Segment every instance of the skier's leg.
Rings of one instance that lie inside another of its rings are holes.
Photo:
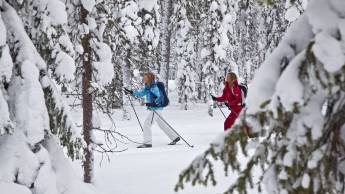
[[[153,122],[153,118],[154,116],[153,111],[149,111],[149,113],[144,123],[143,129],[144,137],[144,144],[152,144],[152,132],[151,127]]]
[[[162,117],[162,111],[160,110],[156,110],[157,114],[158,114],[161,116],[155,115],[154,118],[156,121],[158,125],[162,130],[172,141],[178,138],[178,135],[163,121],[161,117]]]
[[[231,128],[235,121],[237,117],[237,115],[233,112],[231,112],[229,116],[225,119],[224,126],[224,131],[225,131]]]
[[[235,121],[238,116],[238,114],[236,112],[232,111],[228,117],[226,119],[224,123],[224,131],[225,131],[231,128]]]

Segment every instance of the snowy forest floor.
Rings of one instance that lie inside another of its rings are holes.
[[[106,194],[175,194],[174,187],[177,182],[179,173],[190,164],[190,163],[197,155],[202,153],[208,146],[223,130],[223,123],[224,119],[219,110],[215,109],[213,118],[207,114],[207,105],[203,104],[199,104],[189,111],[181,110],[175,99],[173,99],[173,103],[163,111],[163,117],[188,141],[196,147],[190,149],[181,140],[178,145],[172,146],[167,145],[170,141],[166,135],[154,124],[152,129],[153,133],[153,148],[145,149],[137,149],[138,144],[132,143],[125,145],[119,144],[119,149],[124,148],[128,148],[128,150],[123,152],[111,154],[109,163],[106,159],[101,163],[101,155],[96,153],[95,160],[95,182],[97,187]],[[183,194],[210,194],[223,193],[237,176],[230,172],[228,177],[224,177],[223,166],[220,164],[216,166],[216,174],[218,178],[217,186],[188,186],[182,191],[177,192]],[[113,115],[118,131],[136,141],[142,142],[142,133],[139,125],[131,108],[131,120],[122,120],[122,110],[116,110]],[[142,123],[144,122],[147,112],[146,108],[138,105],[135,107]],[[103,127],[109,127],[111,122],[105,117],[101,117],[101,122]],[[82,177],[80,166],[80,162],[75,162],[75,167]],[[102,140],[103,136],[100,135],[97,139]],[[227,114],[230,111],[223,109]]]

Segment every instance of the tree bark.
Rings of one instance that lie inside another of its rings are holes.
[[[160,71],[161,81],[166,85],[167,91],[168,93],[168,84],[170,67],[171,49],[171,37],[172,33],[171,24],[171,19],[173,12],[173,0],[165,0],[161,1],[161,11],[162,15],[161,28],[162,37],[161,48],[162,58]]]
[[[122,83],[124,88],[130,88],[131,86],[131,77],[132,79],[131,70],[131,66],[130,62],[131,54],[131,49],[126,49],[126,57],[124,61],[122,63]],[[123,119],[128,120],[130,120],[130,115],[129,111],[127,107],[129,104],[128,98],[126,94],[125,93],[122,97],[123,105],[122,110],[123,108]]]
[[[91,50],[90,45],[91,34],[89,33],[82,36],[81,41],[82,46],[84,50],[82,60],[83,65],[82,84],[82,95],[83,117],[83,136],[86,146],[84,149],[84,158],[83,162],[84,178],[84,182],[88,183],[92,182],[93,163],[92,142],[91,136],[92,130],[92,112],[93,112],[91,88],[92,74]],[[88,11],[81,6],[80,18],[81,24],[87,24]]]

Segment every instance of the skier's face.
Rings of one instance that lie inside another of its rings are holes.
[[[229,83],[233,83],[234,79],[233,81],[233,76],[230,75],[232,74],[227,74],[226,81]]]
[[[229,86],[232,86],[234,81],[237,80],[236,74],[232,73],[228,73],[230,74],[227,74],[226,81],[227,82],[231,85]]]
[[[145,74],[143,78],[144,84],[148,85],[149,83],[150,85],[150,78],[146,75]]]

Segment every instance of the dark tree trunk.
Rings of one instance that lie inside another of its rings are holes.
[[[91,85],[90,84],[92,80],[92,71],[91,56],[91,52],[90,43],[91,35],[90,33],[83,36],[82,35],[81,42],[84,51],[82,59],[83,64],[82,85],[82,95],[83,117],[83,136],[86,146],[84,149],[84,158],[83,162],[84,176],[84,182],[91,183],[92,179],[93,159],[93,155],[91,147],[92,142],[91,138],[92,126],[92,114],[93,110],[92,101]],[[81,9],[80,16],[81,23],[87,24],[88,11],[82,7]]]
[[[161,50],[162,54],[162,60],[161,64],[160,73],[162,80],[168,89],[168,83],[170,71],[171,45],[171,38],[172,34],[171,23],[171,19],[173,12],[173,0],[163,0],[161,5],[162,15],[162,20],[161,24],[162,28],[161,29],[163,33],[162,36]]]

